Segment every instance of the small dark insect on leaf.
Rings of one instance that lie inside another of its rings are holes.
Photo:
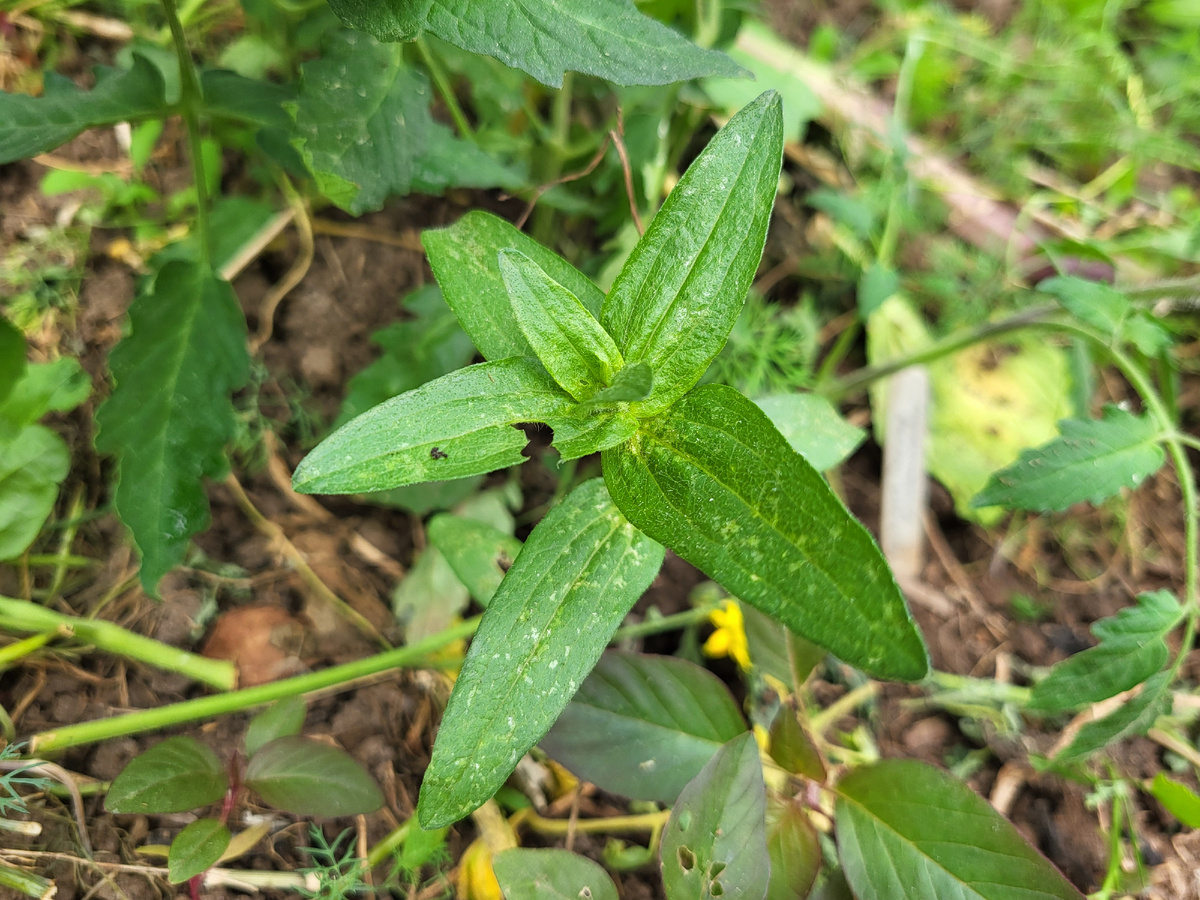
[[[436,446],[430,449],[430,457],[435,460],[448,458],[448,454],[442,451]]]

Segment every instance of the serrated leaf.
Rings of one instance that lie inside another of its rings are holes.
[[[1040,898],[1082,900],[1083,895],[1019,835],[1016,829],[963,782],[930,766],[911,760],[890,760],[855,769],[837,785],[836,828],[840,858],[847,881],[858,900],[926,900],[935,896],[965,900],[1036,900]]]
[[[981,493],[972,500],[972,506],[983,507],[995,505],[1039,511],[1063,510],[1077,502],[1088,501],[1096,504],[1114,495],[1122,488],[1135,487],[1162,466],[1165,458],[1160,442],[1161,430],[1149,415],[1139,417],[1114,405],[1107,405],[1100,420],[1063,420],[1059,425],[1061,436],[1042,446],[1023,452],[1016,462],[993,475]]]
[[[758,749],[753,735],[747,732],[723,745],[681,792],[661,837],[661,864],[664,888],[669,900],[762,900],[767,894],[770,864],[766,840],[764,783]]]
[[[135,52],[131,69],[121,71],[102,66],[96,69],[96,86],[90,91],[79,90],[70,80],[52,73],[47,73],[43,96],[36,98],[21,94],[0,93],[0,165],[36,155],[63,144],[87,128],[167,114],[168,110],[163,81],[156,67],[142,55]]]
[[[625,85],[662,85],[708,75],[741,76],[745,71],[722,53],[700,48],[666,26],[640,13],[630,0],[516,0],[501,9],[492,4],[458,0],[408,0],[402,3],[379,0],[339,0],[331,5],[346,24],[373,33],[382,40],[411,40],[425,29],[456,46],[473,53],[492,56],[552,87],[561,87],[565,71],[576,71]]]
[[[1083,725],[1069,745],[1053,757],[1053,765],[1058,766],[1084,759],[1102,749],[1127,737],[1144,734],[1151,728],[1158,717],[1169,712],[1172,698],[1170,687],[1171,672],[1159,672],[1144,682],[1141,691],[1115,711],[1102,718]]]
[[[588,858],[560,849],[536,849],[514,848],[496,854],[492,861],[496,877],[506,900],[607,900],[618,900],[618,893],[612,880],[601,866]]]
[[[228,786],[228,780],[222,765],[211,749],[191,738],[181,736],[169,738],[153,746],[133,759],[113,781],[107,793],[105,807],[110,813],[164,813],[181,812],[214,803],[223,797]]]
[[[1139,684],[1163,668],[1170,654],[1164,638],[1179,622],[1184,612],[1171,592],[1163,590],[1139,595],[1136,606],[1123,609],[1112,618],[1100,620],[1092,625],[1092,633],[1101,641],[1097,646],[1075,654],[1053,667],[1049,675],[1034,686],[1028,706],[1035,710],[1052,712],[1074,709],[1112,697]]]
[[[633,528],[609,499],[602,480],[594,479],[581,485],[547,515],[532,532],[486,612],[449,700],[422,786],[418,810],[423,827],[453,823],[486,801],[503,783],[522,756],[543,736],[589,673],[625,615],[656,575],[663,560],[663,548]]]
[[[691,392],[660,418],[648,420],[629,443],[603,452],[603,470],[614,500],[633,524],[675,551],[738,597],[873,677],[918,680],[929,670],[926,650],[883,556],[865,528],[852,517],[819,474],[788,444],[757,406],[726,385],[705,385]]]
[[[176,837],[171,845],[168,857],[168,882],[178,884],[204,872],[217,862],[230,844],[231,836],[229,829],[219,821],[209,818],[201,818],[187,825]]]
[[[547,423],[554,431],[553,445],[559,452],[564,462],[607,449],[630,439],[638,431],[639,421],[627,413],[620,411],[595,411],[590,415],[581,411],[574,416],[548,419]]]
[[[481,354],[488,360],[534,355],[516,320],[499,267],[499,252],[514,248],[531,259],[552,279],[573,294],[593,316],[597,316],[604,300],[604,293],[567,261],[519,231],[508,222],[490,213],[477,210],[468,213],[452,226],[423,232],[422,239],[431,266],[446,301]]]
[[[762,254],[782,160],[782,122],[779,96],[770,91],[739,111],[708,145],[672,191],[618,275],[602,306],[600,320],[628,363],[646,362],[654,373],[654,387],[649,397],[634,408],[639,416],[659,413],[693,387],[724,345],[740,312]]]
[[[451,514],[440,514],[431,519],[427,527],[427,534],[430,544],[442,554],[454,574],[481,606],[487,607],[523,546],[520,540],[484,522]]]
[[[1163,772],[1158,772],[1155,776],[1149,790],[1168,812],[1188,828],[1200,828],[1200,797],[1187,786],[1166,776]]]
[[[766,900],[801,900],[808,897],[821,867],[822,857],[819,840],[814,826],[803,808],[796,801],[787,801],[773,821],[768,816],[767,846],[770,863],[770,874]]]
[[[245,775],[245,785],[260,795],[268,804],[294,814],[308,816],[341,816],[368,813],[382,806],[384,798],[374,780],[360,764],[344,751],[315,740],[293,735],[278,738],[264,745],[249,761]]]
[[[247,728],[244,740],[247,755],[252,756],[265,744],[279,737],[300,734],[307,712],[307,708],[303,698],[292,696],[276,701],[253,717]]]
[[[863,430],[847,422],[827,399],[817,394],[787,393],[760,397],[754,401],[768,417],[794,450],[802,455],[818,472],[824,472],[840,464],[854,452],[867,436]]]
[[[0,404],[4,403],[12,390],[21,379],[26,370],[26,346],[23,333],[0,315]]]
[[[293,143],[312,172],[321,191],[338,206],[355,215],[381,207],[387,196],[418,190],[437,194],[448,186],[481,187],[516,186],[516,179],[491,156],[454,138],[445,126],[434,121],[429,111],[431,93],[426,76],[406,66],[399,47],[380,43],[366,34],[342,30],[326,37],[321,58],[303,64],[298,99],[287,107],[295,121]],[[453,172],[447,172],[435,159],[453,150],[459,161]]]
[[[521,463],[527,436],[513,424],[542,421],[565,412],[573,403],[535,360],[513,358],[474,365],[449,374],[392,399],[355,418],[321,442],[298,466],[292,479],[295,489],[303,493],[353,493],[379,491],[425,481],[438,481],[485,473]]]
[[[22,554],[35,539],[52,511],[59,492],[59,486],[69,473],[70,453],[63,439],[49,429],[39,425],[29,425],[12,434],[6,434],[7,427],[0,422],[0,560],[12,559]]]
[[[542,749],[578,776],[604,789],[636,799],[673,803],[686,783],[692,779],[722,744],[744,731],[747,725],[724,684],[707,670],[681,659],[609,651],[604,656],[541,743]]]
[[[208,508],[202,479],[219,475],[226,467],[224,448],[238,427],[230,395],[246,383],[249,371],[245,321],[230,284],[198,263],[170,262],[160,270],[148,289],[136,296],[129,310],[130,332],[111,351],[108,364],[116,386],[97,412],[97,450],[117,457],[118,480],[114,502],[121,520],[131,531],[141,557],[140,579],[146,591],[154,596],[159,579],[181,560],[190,537],[208,524]]]
[[[599,390],[609,386],[624,363],[613,341],[575,295],[554,280],[532,260],[516,249],[500,251],[499,266],[518,325],[535,354],[558,384],[577,400],[588,400]]]

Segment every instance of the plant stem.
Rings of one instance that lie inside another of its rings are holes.
[[[179,65],[181,82],[180,110],[187,132],[197,199],[197,212],[196,227],[201,263],[206,266],[211,264],[211,238],[209,226],[207,180],[203,161],[202,142],[198,113],[203,103],[203,95],[198,76],[187,42],[175,0],[161,0],[169,24]]]
[[[629,831],[651,831],[661,828],[669,819],[672,810],[667,809],[658,812],[633,815],[608,817],[593,819],[577,819],[572,826],[571,820],[546,818],[539,815],[531,810],[520,819],[520,824],[527,825],[534,830],[542,834],[553,835],[566,835],[571,828],[577,833],[603,833]]]
[[[471,636],[479,626],[479,616],[453,626],[414,644],[308,674],[253,687],[61,728],[36,734],[30,740],[31,752],[45,753],[122,736],[170,727],[192,721],[242,711],[281,699],[327,689],[355,679],[401,667],[417,667],[424,664],[427,656],[455,641]]]
[[[817,389],[818,393],[832,400],[843,399],[865,389],[874,382],[914,365],[926,364],[990,338],[1027,327],[1036,326],[1054,327],[1056,323],[1050,318],[1061,310],[1057,305],[1045,305],[1028,309],[1001,320],[980,325],[946,337],[917,352],[898,358],[877,366],[863,368],[840,379],[833,380]]]
[[[222,690],[228,690],[236,684],[236,670],[232,662],[206,658],[131,632],[111,622],[62,615],[25,601],[0,596],[0,628],[21,632],[33,632],[39,635],[54,634],[71,635],[102,650],[135,659],[169,671],[174,671]]]
[[[460,105],[445,72],[438,61],[429,49],[426,41],[422,38],[417,38],[415,43],[419,53],[429,72],[434,85],[446,106],[449,113],[460,135],[464,138],[475,141],[475,134]]]
[[[719,603],[701,605],[693,609],[663,617],[659,617],[623,627],[617,630],[613,637],[613,642],[641,637],[701,623],[707,619],[714,609],[720,607]]]

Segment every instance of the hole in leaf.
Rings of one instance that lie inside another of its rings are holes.
[[[715,861],[710,865],[709,872],[709,877],[714,880],[717,879],[726,867],[726,863]]]
[[[593,894],[589,886],[584,886],[579,893],[579,897],[583,900],[592,900]]]
[[[722,885],[718,882],[712,882],[709,889],[709,892],[712,897],[719,897],[723,895],[724,890]]]
[[[693,853],[686,847],[680,846],[677,851],[678,861],[681,869],[686,872],[691,871],[695,865],[695,858]]]

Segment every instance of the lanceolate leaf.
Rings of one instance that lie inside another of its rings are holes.
[[[383,795],[372,778],[360,764],[344,751],[312,739],[293,735],[281,737],[267,743],[254,754],[246,767],[245,784],[273,806],[298,815],[315,816],[336,816],[362,814],[374,811],[383,805]]]
[[[636,799],[673,803],[686,783],[692,779],[723,743],[743,732],[747,726],[726,687],[707,670],[681,659],[617,652],[606,653],[541,744],[543,750],[580,777],[604,789]]]
[[[209,818],[203,818],[192,822],[183,829],[171,844],[168,859],[168,880],[173,884],[178,884],[204,872],[218,861],[230,843],[231,836],[228,828],[219,821]]]
[[[696,46],[676,32],[639,12],[630,0],[515,0],[502,6],[495,0],[334,0],[333,9],[347,24],[373,33],[382,40],[411,40],[424,30],[472,53],[492,56],[550,86],[561,87],[565,71],[582,72],[625,85],[659,85],[710,75],[738,76],[745,72],[725,55]]]
[[[518,539],[485,522],[452,514],[439,514],[429,521],[427,532],[430,544],[441,552],[450,567],[475,600],[484,607],[488,605],[522,547]]]
[[[612,339],[572,293],[547,275],[535,262],[516,249],[500,251],[499,265],[518,324],[534,352],[558,384],[577,400],[585,400],[612,383],[615,374],[623,368],[623,360]]]
[[[1100,719],[1088,723],[1081,727],[1071,744],[1053,758],[1053,763],[1057,766],[1083,759],[1111,744],[1130,736],[1144,734],[1153,726],[1156,719],[1171,709],[1170,672],[1159,672],[1144,682],[1140,692],[1115,711]]]
[[[90,127],[160,115],[167,113],[163,81],[156,67],[143,56],[134,54],[132,68],[122,71],[102,67],[97,69],[96,87],[90,91],[81,91],[70,80],[51,73],[46,76],[43,97],[36,98],[21,94],[0,93],[0,164],[32,156],[54,148]]]
[[[210,748],[189,737],[171,737],[157,744],[133,759],[110,785],[104,806],[111,813],[169,813],[186,811],[213,803],[222,798],[228,786],[228,780],[222,765]]]
[[[1166,664],[1169,653],[1164,637],[1179,623],[1183,613],[1178,601],[1166,590],[1139,595],[1137,606],[1124,609],[1110,619],[1101,620],[1092,626],[1092,632],[1100,641],[1099,645],[1076,654],[1055,666],[1047,677],[1035,685],[1029,703],[1030,708],[1048,711],[1069,710],[1100,701],[1132,688],[1156,673]]]
[[[498,255],[502,250],[515,249],[531,259],[552,279],[573,294],[593,316],[597,316],[604,300],[604,293],[567,261],[522,233],[506,221],[484,211],[471,211],[449,228],[425,231],[421,238],[431,266],[445,299],[482,355],[489,360],[534,355],[516,320],[499,267]]]
[[[614,500],[634,524],[687,559],[734,594],[845,661],[877,677],[917,681],[929,669],[925,648],[880,551],[864,528],[846,510],[817,472],[787,443],[757,406],[729,387],[708,384],[691,392],[662,417],[648,421],[629,443],[603,452],[603,469]]]
[[[1189,828],[1200,828],[1200,798],[1189,787],[1167,776],[1162,772],[1157,772],[1149,790],[1152,795],[1177,819]]]
[[[1099,502],[1114,495],[1123,487],[1135,487],[1164,463],[1164,452],[1160,444],[1161,431],[1150,416],[1139,417],[1116,406],[1108,405],[1099,420],[1065,420],[1060,423],[1061,436],[1040,447],[1023,452],[1017,462],[994,474],[982,492],[972,500],[972,507],[1000,506],[1040,511],[1062,510],[1079,501]]]
[[[576,489],[543,520],[531,534],[487,610],[446,709],[422,788],[418,809],[423,827],[453,823],[479,806],[501,786],[521,757],[543,736],[586,678],[626,613],[657,574],[663,558],[663,548],[630,526],[608,497],[603,481],[595,478]]]
[[[379,208],[390,194],[405,194],[417,188],[435,194],[449,186],[485,187],[516,184],[510,173],[484,152],[456,140],[429,114],[430,90],[424,75],[405,67],[399,47],[382,44],[362,33],[342,31],[327,38],[322,58],[303,64],[300,94],[291,109],[296,122],[294,142],[327,198],[353,214]],[[453,173],[446,173],[426,160],[453,151],[460,162]]]
[[[564,413],[573,403],[536,361],[516,358],[466,367],[385,402],[354,419],[327,438],[304,459],[292,478],[296,490],[306,493],[354,493],[384,490],[409,484],[481,474],[523,462],[521,450],[528,442],[523,432],[510,426],[523,422],[537,422]]]
[[[739,111],[706,147],[668,197],[619,274],[602,307],[600,321],[615,340],[626,361],[649,363],[655,377],[652,393],[637,409],[644,415],[660,412],[693,387],[724,345],[740,312],[762,254],[782,160],[782,113],[778,95],[769,91]]]
[[[767,893],[770,865],[766,840],[765,789],[757,744],[752,734],[746,733],[722,746],[696,777],[682,790],[662,835],[661,862],[664,889],[671,900],[763,900]]]
[[[618,900],[618,893],[611,879],[601,866],[588,858],[561,849],[536,849],[514,848],[498,853],[493,860],[495,874],[506,900]]]
[[[1083,895],[1018,834],[1017,830],[963,782],[922,763],[906,760],[891,760],[855,769],[839,783],[836,819],[839,854],[847,880],[858,900],[926,900],[933,897],[972,900],[1083,900]]]
[[[236,421],[230,395],[247,381],[249,366],[244,319],[230,285],[198,263],[171,262],[159,272],[150,289],[138,295],[129,309],[130,332],[110,353],[109,364],[115,384],[112,394],[97,412],[97,450],[117,456],[118,477],[115,504],[122,521],[130,529],[141,556],[141,582],[152,595],[161,577],[182,558],[189,537],[207,526],[208,510],[202,479],[220,474],[226,466],[224,447],[234,434]]]

